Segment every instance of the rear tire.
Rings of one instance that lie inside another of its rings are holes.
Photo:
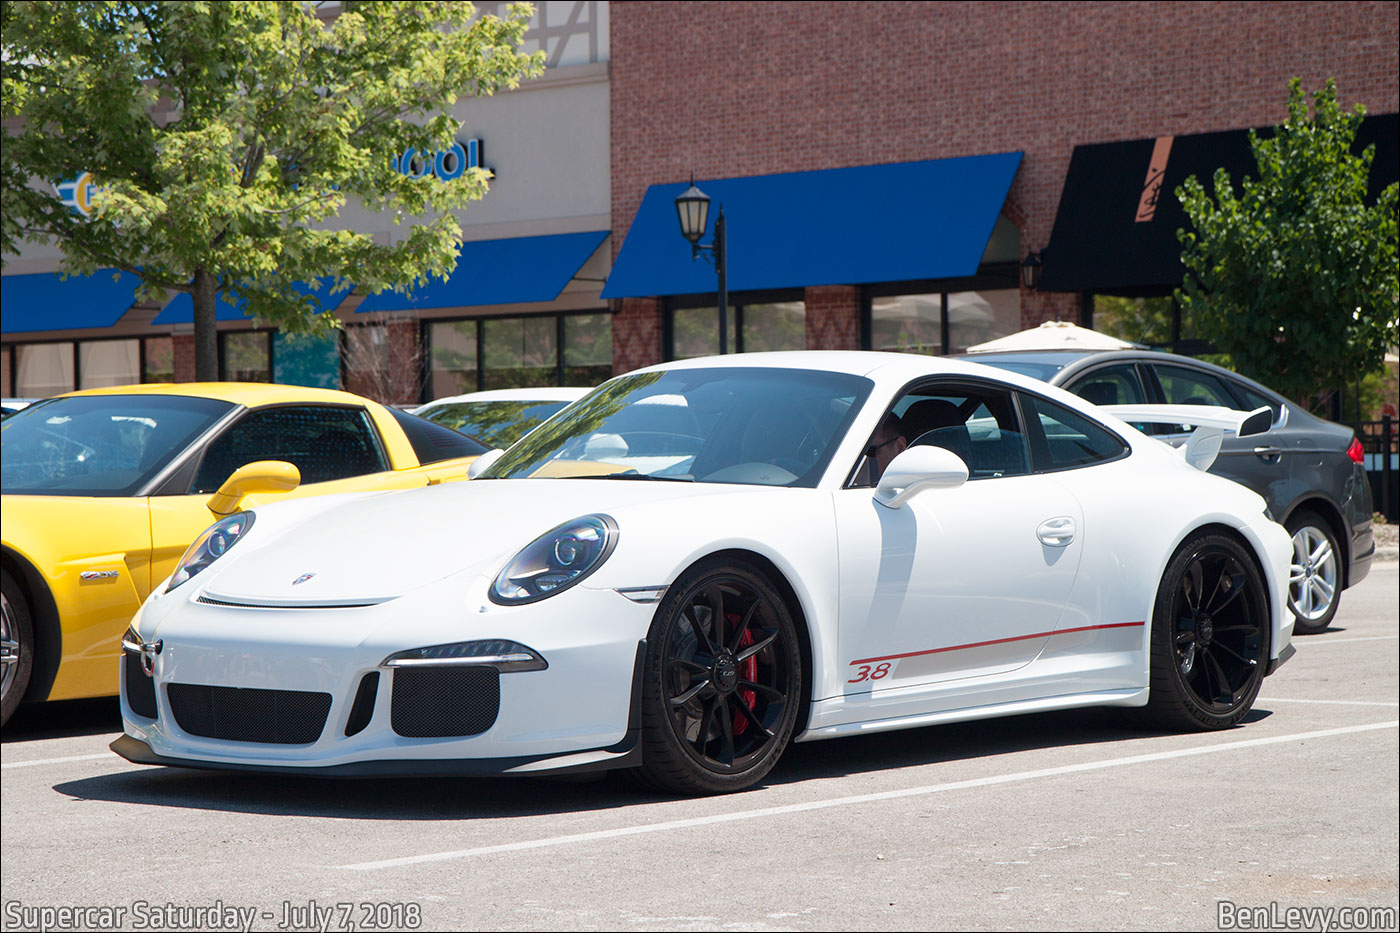
[[[711,559],[698,565],[672,585],[658,610],[648,636],[643,689],[643,764],[638,778],[645,784],[680,794],[719,794],[747,789],[762,780],[778,760],[793,734],[803,686],[798,633],[786,603],[767,577],[744,564]]]
[[[1223,729],[1236,725],[1250,710],[1267,668],[1270,649],[1269,608],[1261,575],[1251,555],[1236,539],[1220,534],[1203,533],[1186,540],[1170,562],[1159,585],[1152,621],[1150,690],[1145,715],[1154,726],[1173,731],[1198,731]]]
[[[7,570],[3,572],[3,577],[0,581],[0,593],[3,622],[0,626],[0,653],[4,654],[0,662],[0,726],[6,724],[21,703],[30,681],[33,667],[34,647],[33,627],[27,601]]]
[[[1285,526],[1293,541],[1293,554],[1290,560],[1288,604],[1294,619],[1294,632],[1300,634],[1320,634],[1328,628],[1339,607],[1341,592],[1340,562],[1342,554],[1331,528],[1323,518],[1312,511],[1300,509],[1290,516]]]

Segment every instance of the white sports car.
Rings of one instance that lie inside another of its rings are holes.
[[[666,364],[616,377],[522,440],[468,483],[291,501],[233,515],[209,529],[140,610],[124,642],[121,755],[142,763],[335,775],[514,774],[634,767],[647,783],[684,794],[735,791],[762,780],[790,742],[1085,705],[1140,707],[1154,724],[1176,730],[1229,728],[1245,717],[1265,676],[1292,654],[1286,597],[1291,541],[1251,490],[1204,472],[1226,424],[1249,434],[1238,413],[1225,413],[1178,452],[1064,390],[978,364],[899,354],[803,352],[718,357]]]

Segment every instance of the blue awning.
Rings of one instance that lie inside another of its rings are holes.
[[[358,307],[358,312],[401,311],[548,301],[554,300],[608,236],[608,230],[467,242],[463,244],[456,267],[446,281],[433,280],[408,296],[389,291],[368,297]]]
[[[696,183],[711,199],[706,243],[712,241],[714,221],[722,204],[726,216],[728,289],[735,291],[840,284],[848,285],[968,276],[975,274],[1023,155],[1019,152],[717,180],[701,180]],[[681,234],[674,201],[688,183],[649,186],[601,295],[606,298],[706,293],[716,291],[715,272],[703,259],[694,260]]]
[[[349,288],[334,292],[331,278],[327,277],[318,280],[314,287],[298,282],[293,287],[300,293],[314,297],[321,310],[334,310],[350,292]],[[193,306],[192,297],[189,293],[181,292],[168,304],[152,322],[156,325],[185,324],[193,322]],[[235,303],[229,303],[221,292],[216,300],[216,320],[221,321],[245,320],[247,316],[244,309],[247,302],[240,299]]]
[[[135,304],[134,292],[141,280],[133,274],[105,268],[87,276],[72,276],[64,280],[56,273],[0,276],[0,331],[6,334],[111,327]]]

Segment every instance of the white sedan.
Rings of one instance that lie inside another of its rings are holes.
[[[591,389],[571,387],[533,387],[489,390],[436,399],[412,410],[413,414],[452,428],[470,436],[493,448],[506,448],[572,402],[586,395]]]
[[[899,354],[802,352],[719,357],[664,364],[616,377],[513,446],[471,482],[399,492],[320,497],[262,507],[226,518],[193,544],[175,574],[145,603],[124,640],[121,755],[141,763],[334,775],[517,774],[633,767],[646,782],[679,793],[733,792],[761,781],[791,742],[1087,705],[1134,707],[1161,729],[1222,729],[1241,722],[1266,676],[1292,654],[1286,596],[1291,541],[1251,490],[1209,474],[1211,428],[1182,454],[1072,395],[1032,379],[970,363]]]

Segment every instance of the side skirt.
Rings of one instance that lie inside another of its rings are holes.
[[[961,709],[834,725],[806,731],[795,740],[802,742],[934,725],[1038,712],[1095,706],[1114,706],[1135,707],[1147,705],[1148,691],[1146,687],[1049,697]]]

